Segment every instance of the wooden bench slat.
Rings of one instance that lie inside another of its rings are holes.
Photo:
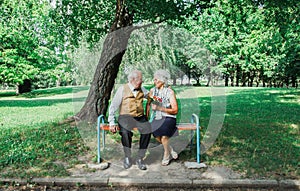
[[[196,124],[186,123],[178,123],[177,126],[178,130],[196,130]],[[100,124],[100,129],[102,130],[109,131],[109,124],[102,124],[104,123]],[[133,128],[133,130],[137,130],[137,128]],[[119,131],[119,126],[118,129]]]

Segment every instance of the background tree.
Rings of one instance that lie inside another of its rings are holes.
[[[84,106],[76,117],[82,120],[94,121],[99,114],[105,114],[113,85],[120,69],[126,70],[130,63],[139,64],[143,70],[148,70],[143,63],[148,56],[160,68],[171,68],[174,85],[177,79],[185,74],[198,80],[204,75],[209,82],[218,81],[214,77],[217,72],[222,71],[226,86],[251,86],[260,84],[279,87],[286,86],[297,86],[299,75],[299,1],[260,1],[244,0],[210,1],[206,0],[190,1],[161,1],[155,0],[135,2],[130,0],[106,1],[83,0],[79,2],[75,0],[49,1],[27,1],[5,0],[1,2],[0,45],[0,83],[19,86],[25,82],[34,83],[35,88],[75,84],[74,75],[85,63],[81,57],[72,56],[71,51],[78,50],[80,43],[87,43],[90,51],[103,39],[103,48],[96,51],[101,54],[92,79],[81,79],[78,83],[92,84]],[[186,29],[187,33],[192,33],[197,40],[192,41],[181,35],[181,29],[166,33],[165,24]],[[147,40],[147,47],[143,50],[139,45],[140,35],[145,35]],[[146,29],[153,29],[138,33],[136,29]],[[158,28],[148,27],[160,23]],[[95,62],[89,55],[89,62]],[[187,44],[181,45],[182,40]],[[202,48],[209,51],[202,52]],[[130,38],[133,34],[136,39]],[[122,60],[126,62],[121,66]],[[172,43],[173,47],[167,45]]]
[[[159,1],[155,0],[145,1],[126,1],[122,0],[112,1],[98,1],[96,2],[89,0],[79,2],[76,0],[65,1],[57,2],[55,6],[56,8],[53,14],[55,21],[59,21],[65,35],[70,40],[71,44],[78,44],[80,38],[87,37],[86,39],[91,42],[97,42],[105,34],[109,32],[104,42],[103,49],[99,62],[97,66],[85,104],[76,116],[76,119],[94,122],[99,114],[106,114],[108,103],[115,80],[117,76],[122,59],[127,47],[128,41],[132,31],[144,27],[132,24],[137,23],[159,23],[166,21],[174,20],[183,18],[183,16],[187,16],[199,6],[198,2],[178,1]]]
[[[63,54],[64,48],[64,44],[55,38],[56,29],[48,15],[50,8],[48,1],[20,0],[3,0],[0,5],[0,56],[0,83],[12,86],[16,86],[16,92],[19,93],[19,87],[23,87],[20,90],[25,88],[28,92],[30,89],[32,84],[40,80],[39,76],[45,76],[45,74],[51,70],[57,70],[57,65],[64,63],[65,58]],[[25,80],[27,83],[23,84]]]
[[[299,16],[296,15],[299,13],[299,7],[295,1],[286,2],[282,4],[278,1],[269,1],[229,0],[227,1],[214,1],[197,19],[191,18],[186,20],[184,27],[200,37],[205,47],[209,50],[217,65],[215,69],[222,71],[225,81],[225,86],[253,86],[255,81],[257,87],[261,83],[270,86],[282,86],[283,83],[287,84],[292,81],[292,86],[296,86],[296,80],[291,80],[299,78],[299,45],[299,27],[293,25],[299,21]]]

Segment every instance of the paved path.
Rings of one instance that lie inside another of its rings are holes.
[[[42,187],[44,191],[46,187],[49,190],[67,190],[66,188],[73,190],[93,190],[92,187],[96,190],[105,188],[109,189],[114,188],[113,190],[178,190],[182,191],[187,190],[274,190],[279,191],[284,190],[295,191],[300,190],[300,180],[264,180],[242,179],[240,176],[229,169],[222,167],[208,167],[204,169],[189,169],[182,163],[174,161],[168,167],[163,167],[156,163],[148,165],[148,169],[144,171],[139,170],[135,165],[125,171],[119,164],[111,164],[109,168],[104,170],[96,169],[98,165],[88,165],[88,167],[80,168],[72,176],[63,178],[34,178],[29,181]],[[22,185],[26,185],[29,180],[9,179],[0,179],[0,182],[5,183],[12,183]],[[34,190],[32,187],[27,190]],[[81,185],[80,189],[78,189],[78,185]],[[14,188],[10,190],[17,190]]]
[[[116,190],[178,190],[182,191],[187,190],[274,190],[278,191],[285,190],[300,190],[300,180],[271,180],[267,179],[261,180],[245,179],[239,174],[225,167],[211,166],[198,169],[188,168],[187,162],[182,162],[178,160],[172,161],[170,165],[166,166],[161,166],[161,153],[154,154],[152,153],[145,159],[148,169],[144,171],[138,169],[137,165],[133,165],[130,169],[124,169],[122,165],[122,160],[111,160],[110,163],[109,168],[103,170],[99,169],[104,163],[100,164],[77,164],[74,169],[70,169],[71,176],[63,178],[34,178],[29,181],[38,184],[39,185],[49,186],[46,188],[50,188],[54,186],[60,186],[59,191],[62,187],[66,187],[82,185],[82,191],[86,187],[99,188],[104,188]],[[20,184],[26,184],[28,181],[26,180],[0,179],[0,182],[17,182]],[[198,163],[189,163],[193,165]],[[72,190],[77,190],[73,188]]]
[[[279,191],[284,190],[295,191],[300,190],[300,180],[266,180],[243,179],[240,175],[225,167],[208,167],[200,169],[190,169],[185,166],[185,164],[174,160],[169,166],[161,166],[160,163],[156,163],[148,164],[148,169],[144,171],[139,170],[135,164],[129,169],[125,170],[122,166],[120,162],[115,161],[117,164],[111,164],[110,167],[104,170],[96,169],[100,166],[94,164],[84,165],[77,165],[77,170],[73,169],[73,173],[72,176],[61,178],[34,178],[29,181],[31,182],[44,187],[42,188],[53,188],[49,190],[67,190],[65,189],[76,190],[75,188],[69,189],[73,186],[78,188],[78,185],[82,185],[79,190],[93,190],[92,187],[96,190],[106,188],[110,190],[113,188],[113,190],[179,190],[181,191],[190,190],[270,190]],[[4,183],[6,182],[10,183],[14,182],[25,186],[28,182],[27,180],[9,179],[0,179],[0,182]]]

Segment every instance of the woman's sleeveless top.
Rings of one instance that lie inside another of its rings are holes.
[[[160,90],[155,87],[153,89],[152,87],[153,96],[157,96],[157,97],[161,98],[162,102],[159,103],[160,106],[167,108],[171,108],[170,98],[171,96],[171,89],[169,88],[165,88],[165,87]],[[155,119],[161,119],[161,117],[171,117],[176,118],[176,115],[169,114],[165,112],[160,111],[156,111],[155,114]]]

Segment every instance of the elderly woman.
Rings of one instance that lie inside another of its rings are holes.
[[[175,93],[172,89],[168,87],[167,83],[170,75],[167,71],[163,70],[159,70],[154,73],[154,84],[156,86],[152,88],[149,93],[149,98],[147,104],[147,116],[149,116],[150,106],[152,107],[152,111],[154,111],[154,118],[151,123],[153,134],[157,141],[161,143],[164,149],[164,153],[162,163],[165,166],[169,164],[171,159],[177,159],[178,155],[169,144],[169,140],[174,134],[177,130],[176,123],[176,115],[178,111],[178,105],[176,99]]]

